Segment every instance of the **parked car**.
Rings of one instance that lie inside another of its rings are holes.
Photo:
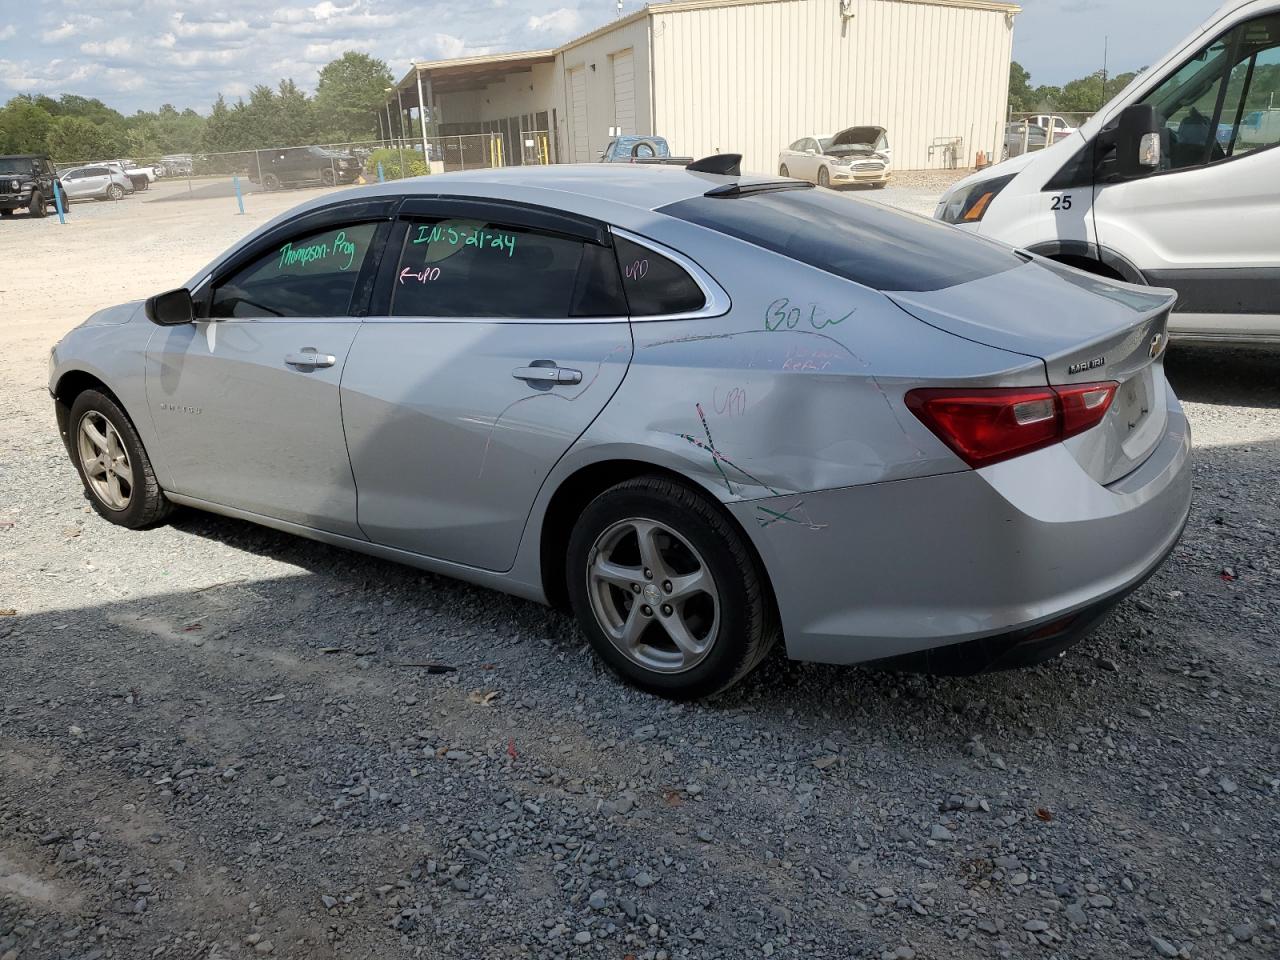
[[[892,176],[892,156],[886,130],[878,126],[857,126],[847,128],[831,136],[816,136],[802,137],[780,152],[778,160],[780,175],[804,179],[822,186],[837,186],[853,184],[865,184],[882,189]]]
[[[26,209],[32,217],[41,218],[54,206],[54,191],[57,174],[51,161],[43,154],[0,155],[0,216],[9,217],[17,209]]]
[[[190,176],[193,171],[193,157],[189,154],[179,154],[177,155],[167,155],[160,158],[160,169],[164,176],[174,177],[179,176]]]
[[[600,156],[600,162],[611,163],[641,163],[675,165],[684,166],[692,161],[692,157],[677,157],[672,154],[667,139],[659,136],[620,136],[609,141]]]
[[[139,192],[147,190],[154,179],[154,173],[150,171],[133,167],[126,161],[106,161],[104,165],[121,174],[129,180],[135,192]]]
[[[1160,61],[1142,72],[1106,106],[1065,140],[957,182],[940,201],[935,214],[939,219],[1105,277],[1175,288],[1180,295],[1169,325],[1173,337],[1206,341],[1280,344],[1280,148],[1280,122],[1265,123],[1258,112],[1280,96],[1280,0],[1233,0]]]
[[[1046,128],[1023,121],[1006,123],[1004,138],[1003,159],[1014,157],[1031,151],[1044,149],[1048,142],[1048,138]]]
[[[1190,508],[1188,423],[1163,374],[1161,344],[1173,292],[1105,282],[889,208],[786,179],[603,165],[496,169],[375,185],[316,198],[260,228],[175,290],[98,312],[54,346],[49,375],[59,429],[94,510],[111,522],[135,529],[162,521],[176,504],[210,510],[573,609],[597,655],[632,683],[673,698],[709,695],[743,678],[781,637],[792,658],[842,663],[908,656],[932,669],[966,673],[1055,657],[1149,575],[1176,544]]]
[[[362,174],[361,160],[349,153],[342,153],[314,146],[258,151],[256,157],[249,162],[248,178],[268,190],[316,184],[330,185],[354,183]]]
[[[1053,143],[1063,139],[1076,132],[1077,128],[1073,126],[1063,117],[1052,114],[1038,115],[1026,119],[1026,121],[1045,130],[1047,135],[1051,130]]]
[[[103,164],[73,168],[60,173],[59,178],[68,199],[120,200],[125,196],[134,192],[135,188],[130,178],[117,168]]]

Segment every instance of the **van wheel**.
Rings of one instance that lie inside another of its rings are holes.
[[[28,212],[31,217],[38,218],[44,218],[47,214],[47,203],[42,194],[39,190],[33,190],[28,208]]]
[[[161,491],[150,460],[131,422],[115,401],[105,393],[90,389],[80,393],[72,404],[69,421],[71,455],[91,506],[99,515],[113,523],[135,529],[150,526],[166,518],[174,508]]]
[[[779,635],[777,620],[763,576],[741,533],[699,492],[671,480],[649,476],[622,482],[596,497],[581,514],[570,535],[566,565],[570,599],[581,628],[599,657],[622,678],[652,693],[675,699],[693,699],[713,695],[737,683],[761,662]]]

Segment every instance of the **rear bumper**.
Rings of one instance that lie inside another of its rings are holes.
[[[968,652],[1027,652],[1040,640],[1047,656],[1085,635],[1107,610],[1154,572],[1178,541],[1190,509],[1189,426],[1171,391],[1165,434],[1149,458],[1136,471],[1106,488],[1091,480],[1061,445],[984,469],[730,505],[761,553],[777,599],[789,656],[797,659],[835,663],[865,662],[978,641]]]

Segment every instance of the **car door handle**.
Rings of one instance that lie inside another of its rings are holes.
[[[285,363],[294,366],[316,368],[325,368],[334,366],[336,362],[336,356],[316,352],[314,348],[303,348],[303,350],[297,353],[286,354],[284,358]]]
[[[517,368],[512,371],[512,377],[532,383],[571,384],[581,383],[582,377],[581,371],[553,366],[527,366]]]

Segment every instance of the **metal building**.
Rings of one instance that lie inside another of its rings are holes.
[[[392,105],[408,108],[417,136],[499,132],[502,163],[595,161],[610,138],[610,130],[666,136],[677,153],[696,156],[717,152],[741,152],[745,170],[774,171],[778,150],[802,136],[831,133],[852,125],[878,125],[887,128],[897,170],[971,166],[979,150],[996,156],[1002,143],[1014,22],[1019,6],[994,0],[679,0],[651,5],[554,49],[416,63],[393,91]]]

